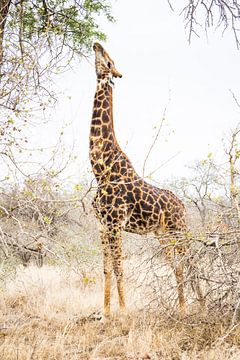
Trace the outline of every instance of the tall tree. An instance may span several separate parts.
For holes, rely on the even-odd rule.
[[[229,193],[230,201],[232,209],[236,211],[237,222],[239,226],[240,222],[240,201],[239,197],[240,189],[239,185],[240,175],[239,165],[240,161],[239,139],[240,133],[240,129],[239,124],[236,128],[231,131],[230,136],[227,140],[227,145],[225,148],[225,152],[227,156],[228,165],[229,169]]]
[[[88,56],[93,42],[97,40],[104,40],[106,36],[101,30],[98,23],[98,16],[106,17],[109,21],[113,21],[109,0],[0,0],[0,123],[0,155],[10,156],[13,146],[26,141],[22,135],[22,127],[28,122],[28,116],[33,110],[45,108],[55,100],[55,95],[51,88],[49,81],[55,74],[65,70],[74,58]]]
[[[45,81],[53,71],[59,71],[61,66],[69,64],[70,61],[75,55],[86,56],[89,52],[93,41],[97,39],[104,40],[106,35],[100,30],[96,19],[98,15],[105,15],[111,22],[110,6],[108,0],[87,0],[83,1],[79,0],[1,0],[0,5],[0,78],[1,82],[0,95],[0,106],[17,112],[24,111],[26,103],[30,97],[33,101],[33,94],[41,97],[48,92]],[[22,95],[24,99],[22,103]],[[55,68],[59,65],[58,69]]]

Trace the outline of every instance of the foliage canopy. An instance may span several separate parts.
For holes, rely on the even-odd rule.
[[[33,100],[33,96],[46,94],[50,95],[46,84],[53,72],[59,72],[69,65],[75,55],[88,56],[94,40],[105,40],[106,36],[101,30],[98,23],[98,16],[105,16],[109,21],[113,21],[109,0],[22,0],[18,1],[10,0],[2,0],[0,7],[0,79],[1,83],[0,94],[0,106],[18,112],[26,110],[24,104],[28,103],[29,97]]]

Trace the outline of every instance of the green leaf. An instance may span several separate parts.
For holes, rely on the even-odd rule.
[[[43,218],[44,223],[50,225],[52,223],[52,219],[50,219],[46,214]]]
[[[74,186],[74,190],[79,191],[83,189],[83,186],[81,184],[77,184],[75,185]]]

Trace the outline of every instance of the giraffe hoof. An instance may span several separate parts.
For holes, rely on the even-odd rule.
[[[99,311],[95,311],[97,312],[94,312],[88,316],[88,319],[91,321],[102,321],[104,317],[102,313]]]

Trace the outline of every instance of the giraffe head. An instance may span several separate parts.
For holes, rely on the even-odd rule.
[[[95,63],[97,76],[101,77],[102,79],[106,79],[111,84],[113,83],[112,78],[115,77],[122,77],[122,75],[116,70],[114,62],[110,57],[106,51],[104,49],[99,43],[95,43],[93,47],[93,49],[95,52]]]

